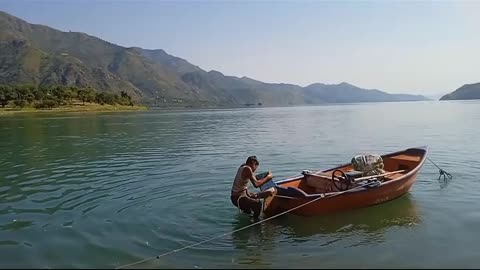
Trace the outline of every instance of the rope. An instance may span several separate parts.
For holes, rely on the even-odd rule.
[[[429,157],[426,158],[435,166],[440,170],[442,170],[439,166],[434,163]]]
[[[259,221],[238,229],[203,241],[187,246],[167,252],[153,257],[147,258],[133,263],[127,264],[114,269],[121,269],[156,259],[190,248],[210,241],[220,238],[227,235],[232,234],[268,221],[280,216],[288,213],[319,200],[325,198],[329,198],[333,197],[349,192],[351,192],[357,189],[362,188],[366,186],[372,185],[372,181],[367,183],[348,190],[339,192],[331,195],[332,196],[319,196],[319,197],[300,205],[270,217]]]

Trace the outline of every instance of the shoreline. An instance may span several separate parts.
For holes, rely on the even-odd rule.
[[[438,102],[434,100],[428,101],[397,101],[375,102],[340,103],[303,104],[289,105],[283,105],[243,106],[239,105],[235,106],[218,105],[218,106],[169,106],[135,105],[133,107],[128,105],[112,105],[106,104],[102,105],[95,103],[91,103],[68,105],[58,107],[50,109],[38,109],[31,107],[25,107],[21,109],[8,107],[9,108],[0,108],[0,117],[10,115],[41,113],[71,113],[94,112],[124,112],[147,111],[171,111],[194,110],[217,110],[240,109],[250,109],[273,108],[296,107],[334,106],[343,105],[357,105],[381,103],[426,102]],[[439,102],[449,102],[449,100]],[[453,100],[456,101],[463,101],[461,100]],[[473,100],[465,100],[468,101],[475,101]]]
[[[31,107],[23,108],[0,108],[0,116],[23,114],[49,113],[66,113],[99,112],[121,112],[146,111],[149,109],[145,106],[141,106],[137,105],[132,106],[118,105],[112,105],[104,104],[106,105],[94,104],[90,104],[86,103],[85,105],[78,105],[80,104],[62,106],[50,109],[36,109]]]
[[[332,102],[328,103],[302,104],[280,105],[264,105],[260,106],[254,105],[255,106],[232,105],[223,105],[199,106],[158,106],[150,105],[148,110],[201,110],[231,109],[250,109],[273,108],[282,108],[305,107],[330,106],[358,105],[378,104],[399,103],[405,103],[428,102],[438,102],[435,100],[423,100],[419,101],[415,100],[407,101],[379,101],[357,102]]]

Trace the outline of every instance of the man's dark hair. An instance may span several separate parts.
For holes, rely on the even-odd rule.
[[[255,162],[258,167],[259,163],[258,160],[256,156],[249,156],[247,159],[246,163]]]

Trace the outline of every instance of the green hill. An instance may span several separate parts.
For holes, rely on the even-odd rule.
[[[248,105],[281,106],[345,102],[401,101],[426,100],[423,96],[389,94],[378,90],[367,90],[346,84],[331,85],[315,84],[303,88],[297,85],[285,84],[270,84],[243,77],[226,76],[217,71],[205,71],[183,59],[170,55],[162,50],[148,50],[136,47],[126,48],[83,33],[73,32],[62,32],[46,26],[30,24],[20,19],[0,11],[0,84],[32,84],[36,86],[45,86],[60,85],[82,87],[90,86],[102,92],[117,93],[124,91],[137,100],[158,106],[185,105],[212,106],[243,106]]]

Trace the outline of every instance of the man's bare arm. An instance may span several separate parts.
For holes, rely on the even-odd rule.
[[[268,172],[267,176],[261,179],[256,179],[256,177],[254,173],[252,171],[250,167],[247,167],[247,169],[243,171],[248,175],[246,175],[250,180],[256,189],[257,188],[261,186],[273,178],[271,172]]]

